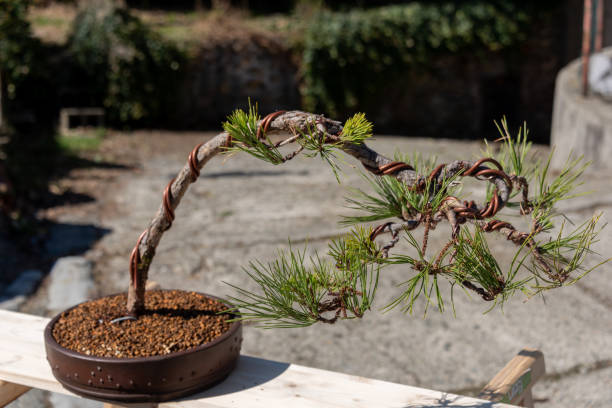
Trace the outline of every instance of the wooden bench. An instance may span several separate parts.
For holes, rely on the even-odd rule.
[[[468,397],[328,371],[241,355],[237,368],[224,382],[200,394],[177,401],[160,403],[158,407],[177,408],[268,407],[397,407],[401,406],[438,407],[502,408],[511,406],[497,401],[517,401],[519,397],[523,398],[543,371],[543,360],[538,352],[526,350],[526,354],[519,354],[520,361],[504,368],[487,387],[484,395],[488,400]],[[30,389],[35,388],[70,395],[53,377],[45,357],[43,331],[49,319],[42,317],[0,310],[0,408]],[[108,403],[106,407],[125,406]],[[516,381],[521,381],[521,387],[515,385]]]
[[[478,396],[480,398],[496,402],[505,402],[530,408],[534,407],[532,392],[532,386],[545,374],[545,365],[543,355],[541,351],[533,349],[523,349],[485,386]]]

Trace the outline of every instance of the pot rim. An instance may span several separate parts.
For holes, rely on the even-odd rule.
[[[95,362],[130,364],[138,364],[145,361],[150,362],[154,362],[168,360],[190,354],[213,347],[222,342],[235,333],[242,325],[240,320],[234,321],[228,330],[220,336],[212,341],[186,350],[178,351],[163,355],[150,356],[144,357],[120,357],[122,358],[90,355],[84,354],[61,346],[55,339],[52,333],[52,329],[63,313],[67,312],[85,303],[105,298],[124,294],[125,292],[118,293],[102,296],[81,302],[60,312],[52,318],[46,326],[44,331],[45,343],[56,351],[84,361]],[[219,297],[200,292],[177,289],[155,289],[147,292],[158,291],[167,291],[176,290],[186,292],[194,292],[219,301],[228,306],[234,306]]]

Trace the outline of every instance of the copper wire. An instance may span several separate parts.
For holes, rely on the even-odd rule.
[[[148,230],[144,230],[141,234],[138,239],[136,244],[131,253],[130,258],[129,265],[130,279],[133,286],[138,289],[140,284],[139,279],[137,279],[138,266],[141,261],[141,258],[139,248],[142,240],[146,234]]]
[[[382,233],[386,228],[393,224],[393,222],[387,222],[376,227],[371,233],[369,237],[370,241],[374,241],[378,235]]]
[[[198,165],[199,163],[197,158],[197,154],[200,148],[203,144],[204,143],[200,143],[191,151],[188,158],[188,162],[191,174],[191,178],[192,182],[196,181],[200,174],[200,170],[198,169]]]
[[[507,234],[507,239],[519,244],[528,238],[530,234],[523,232],[516,234],[517,231],[514,226],[507,222],[493,219],[483,226],[483,231],[487,232],[500,230],[504,228],[511,230],[511,232]]]
[[[165,189],[163,195],[163,207],[165,216],[169,224],[168,229],[174,220],[175,216],[174,211],[172,208],[172,203],[173,199],[171,189],[171,187],[175,179],[174,177],[168,184]]]
[[[433,179],[437,177],[440,172],[446,165],[445,163],[438,165],[430,174],[428,177],[428,181],[431,183],[433,180]]]
[[[285,110],[281,110],[269,114],[263,118],[257,130],[257,138],[261,140],[265,135],[265,134],[268,130],[271,123],[276,117],[286,112]]]
[[[509,177],[506,173],[500,170],[492,169],[484,169],[474,174],[473,176],[478,179],[483,176],[486,177],[492,177],[496,176],[502,178],[506,183],[509,188],[512,189],[512,182]]]
[[[499,220],[493,219],[483,226],[483,230],[486,232],[495,231],[499,230],[502,228],[509,228],[507,229],[515,230],[515,229],[510,223]]]
[[[492,158],[482,158],[477,161],[469,168],[462,173],[461,176],[470,176],[482,181],[482,176],[488,179],[496,177],[503,179],[510,190],[512,189],[512,182],[509,176],[503,171],[500,163]],[[481,219],[493,216],[500,210],[500,203],[501,199],[496,188],[490,202],[487,202],[483,209],[479,210],[473,201],[469,202],[464,202],[464,206],[454,207],[454,211],[459,218],[459,222],[465,222],[465,218]],[[381,166],[373,167],[363,163],[363,166],[369,171],[376,175],[391,175],[403,170],[414,170],[414,168],[406,163],[396,161],[392,161]],[[428,182],[433,182],[439,175],[447,164],[440,164],[430,172],[427,178]],[[419,180],[414,187],[418,190],[422,190],[425,186],[425,180]],[[482,168],[483,163],[490,163],[497,168]],[[373,231],[374,236],[379,234],[378,228]]]
[[[139,246],[141,242],[148,230],[145,230],[140,236],[136,244],[131,253],[130,258],[129,265],[130,279],[134,287],[138,289],[140,285],[140,279],[138,279],[138,266],[141,261]],[[175,217],[174,211],[172,207],[172,202],[173,200],[171,188],[176,178],[173,178],[167,185],[164,190],[162,204],[165,217],[169,224],[167,228],[170,228]],[[190,170],[191,181],[195,182],[200,174],[198,167],[199,163],[197,159],[197,154],[199,150],[204,143],[199,143],[190,153],[188,159],[188,163]]]
[[[461,174],[463,176],[470,176],[482,181],[482,177],[491,178],[497,177],[503,179],[511,192],[513,185],[509,176],[502,170],[502,166],[494,158],[482,158],[476,162],[468,169]],[[500,209],[500,197],[496,188],[491,199],[482,210],[478,211],[473,201],[468,204],[464,201],[464,207],[455,207],[454,210],[459,217],[481,219],[494,216]],[[498,169],[484,168],[480,167],[484,163],[491,163]]]
[[[397,161],[392,161],[386,164],[376,167],[369,166],[364,163],[362,163],[365,168],[369,171],[378,176],[383,175],[391,175],[399,172],[405,170],[415,170],[412,166],[406,163]]]
[[[501,164],[494,159],[492,158],[482,158],[475,162],[473,166],[466,170],[463,174],[464,175],[472,175],[473,172],[484,163],[491,163],[495,165],[498,169],[503,171]]]
[[[378,168],[379,171],[384,175],[388,175],[396,173],[400,171],[407,170],[414,170],[414,168],[410,165],[406,163],[397,161],[393,161],[379,167]]]

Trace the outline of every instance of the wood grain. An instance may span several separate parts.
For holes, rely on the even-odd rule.
[[[533,406],[531,391],[532,386],[545,374],[545,366],[543,353],[538,350],[526,348],[520,351],[483,389],[479,395],[480,398],[495,402],[507,402],[513,404],[518,404],[523,402],[523,406]]]
[[[177,401],[158,404],[160,408],[209,408],[232,407],[297,407],[432,407],[509,408],[506,404],[497,403],[420,388],[291,364],[278,362],[242,355],[236,369],[225,381],[202,393]],[[25,314],[0,310],[0,365],[0,380],[68,395],[73,395],[62,387],[53,377],[45,356],[43,336],[43,330],[49,319]]]
[[[13,401],[26,392],[30,390],[30,387],[25,386],[4,381],[0,380],[0,407],[4,407]]]

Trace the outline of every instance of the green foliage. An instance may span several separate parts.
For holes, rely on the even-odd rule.
[[[513,263],[506,276],[489,248],[485,235],[478,227],[472,231],[468,228],[462,228],[459,239],[454,247],[454,261],[450,268],[453,280],[461,286],[465,286],[467,281],[479,286],[496,302],[504,303],[515,290],[520,289],[526,290],[525,285],[530,279],[517,282],[512,281],[521,265]],[[521,246],[516,253],[518,257],[522,248]]]
[[[334,269],[316,255],[310,258],[310,265],[306,264],[305,251],[295,251],[290,248],[288,252],[281,252],[276,260],[265,265],[260,262],[251,262],[246,272],[259,287],[261,295],[232,285],[238,292],[240,298],[234,297],[230,298],[236,309],[240,309],[241,319],[256,320],[265,328],[280,327],[301,327],[308,326],[320,321],[331,322],[340,317],[341,309],[348,313],[345,318],[359,317],[371,306],[378,280],[378,270],[366,264],[357,261],[346,269]]]
[[[455,194],[459,187],[456,182],[461,173],[459,173],[444,179],[440,186],[429,180],[425,181],[425,186],[422,192],[407,185],[391,176],[383,176],[379,177],[362,174],[374,191],[374,196],[359,189],[350,188],[351,195],[346,197],[347,207],[354,210],[360,210],[368,215],[348,216],[343,216],[342,224],[354,224],[375,221],[394,217],[402,219],[411,218],[420,213],[435,213],[447,196]]]
[[[116,124],[149,124],[163,120],[165,113],[172,108],[180,75],[180,69],[183,65],[185,57],[177,47],[165,41],[125,9],[116,7],[110,3],[99,5],[91,5],[86,8],[75,18],[68,45],[75,62],[82,71],[92,91],[92,97],[105,106],[110,122]]]
[[[283,156],[273,144],[267,135],[265,135],[265,141],[260,140],[257,136],[258,122],[260,118],[257,112],[257,105],[249,105],[249,111],[245,112],[240,109],[234,111],[223,124],[224,130],[230,134],[233,140],[233,144],[228,149],[228,151],[243,151],[259,159],[276,165],[283,163]]]
[[[328,254],[335,262],[336,267],[343,269],[348,269],[356,263],[364,263],[365,260],[377,260],[378,250],[377,246],[370,238],[371,229],[369,230],[361,226],[355,226],[350,232],[340,239],[332,241],[329,245],[329,249]]]
[[[366,140],[372,137],[373,124],[365,118],[365,114],[361,113],[357,113],[347,120],[340,135],[340,140],[333,142],[326,140],[324,136],[318,132],[314,128],[310,128],[305,132],[300,132],[300,137],[297,141],[305,151],[306,149],[305,157],[318,157],[329,165],[333,172],[338,182],[340,183],[339,173],[340,172],[338,152],[341,148],[343,143],[348,143],[361,144]]]
[[[538,167],[538,162],[532,159],[528,163],[524,163],[529,159],[528,154],[531,148],[532,144],[528,139],[529,132],[525,122],[519,130],[516,138],[512,137],[509,130],[506,118],[504,116],[498,125],[497,121],[495,123],[501,136],[498,140],[502,140],[504,144],[504,148],[500,150],[500,154],[499,161],[503,168],[508,171],[512,170],[512,174],[521,177],[525,177],[528,183],[530,181],[534,173],[536,167]]]
[[[317,322],[318,308],[326,293],[326,284],[332,280],[329,267],[317,258],[310,269],[305,264],[305,252],[297,252],[291,251],[287,253],[281,251],[279,259],[265,265],[260,262],[251,262],[246,272],[260,287],[263,293],[260,295],[235,287],[245,300],[232,297],[231,300],[240,311],[243,318],[252,318],[262,322],[265,326],[278,327],[284,327],[307,326]]]
[[[344,128],[338,139],[334,141],[327,140],[326,135],[318,131],[314,126],[310,126],[305,130],[296,129],[294,136],[295,142],[300,145],[299,151],[294,151],[295,155],[303,150],[306,157],[318,157],[325,161],[331,168],[338,182],[340,182],[339,175],[338,153],[344,143],[360,144],[372,136],[373,125],[365,117],[364,113],[357,113],[346,121]],[[228,147],[228,152],[245,152],[259,159],[275,165],[281,164],[293,157],[293,153],[285,157],[280,151],[278,144],[274,144],[266,133],[262,134],[262,138],[258,137],[258,123],[261,119],[258,114],[256,105],[251,105],[249,101],[248,112],[238,109],[233,112],[223,124],[224,130],[232,136],[232,146]]]
[[[537,181],[538,185],[529,200],[532,220],[532,229],[521,244],[516,245],[512,261],[505,272],[488,246],[486,233],[478,226],[463,226],[449,248],[444,248],[431,259],[426,259],[420,245],[412,234],[407,233],[407,241],[417,253],[418,259],[405,254],[394,255],[385,261],[389,264],[407,264],[418,272],[403,285],[405,289],[387,308],[402,305],[402,310],[412,312],[416,300],[422,295],[427,298],[425,311],[436,295],[438,308],[443,311],[444,301],[439,295],[438,282],[427,275],[443,277],[450,281],[453,288],[457,286],[474,291],[481,297],[494,301],[492,308],[496,305],[503,305],[515,292],[519,291],[531,296],[546,290],[573,283],[610,259],[605,260],[591,267],[584,267],[586,256],[593,253],[591,247],[598,239],[598,234],[604,226],[598,226],[599,216],[595,216],[567,234],[563,224],[555,238],[537,239],[538,234],[553,231],[552,219],[558,215],[553,208],[558,201],[576,197],[585,193],[574,193],[580,184],[579,180],[588,164],[583,164],[581,158],[569,159],[559,175],[550,179],[548,172],[551,156],[543,164],[530,154],[531,143],[526,140],[528,129],[524,125],[517,133],[517,137],[511,136],[505,120],[501,121],[502,144],[496,157],[510,175]],[[398,196],[378,188],[378,200],[388,205],[397,201]],[[372,198],[362,193],[361,209],[383,215],[383,206],[366,208],[363,204]],[[507,207],[519,207],[518,203],[508,202]],[[443,264],[452,251],[451,263]],[[487,146],[487,152],[491,154],[491,146]],[[578,271],[578,276],[570,277]],[[498,213],[496,219],[502,219]]]
[[[396,217],[401,218],[403,214],[409,211],[407,196],[409,193],[408,188],[402,183],[392,177],[373,177],[363,174],[361,175],[367,180],[374,191],[375,195],[369,194],[361,190],[350,188],[351,196],[346,197],[347,207],[354,210],[359,210],[365,212],[365,215],[343,217],[342,222],[347,225],[374,221]]]
[[[608,262],[612,257],[588,268],[584,266],[586,256],[594,253],[591,249],[592,245],[598,241],[599,232],[606,226],[598,226],[601,214],[595,215],[568,234],[564,236],[565,223],[560,227],[556,238],[538,242],[537,246],[539,251],[551,267],[551,271],[543,270],[542,265],[533,260],[530,269],[539,285],[535,286],[538,292],[560,286],[559,280],[551,279],[551,272],[553,277],[562,277],[564,284],[573,284],[588,273],[604,263]],[[574,271],[580,271],[579,275],[566,281]],[[538,283],[545,281],[545,285]]]
[[[304,155],[309,158],[318,157],[323,161],[324,161],[328,164],[337,180],[340,184],[340,166],[338,162],[339,158],[337,154],[338,150],[336,149],[341,146],[341,142],[331,143],[327,143],[322,135],[318,135],[312,128],[305,132],[300,132],[301,137],[297,140],[301,147],[306,151]]]
[[[342,142],[361,144],[366,140],[372,137],[372,133],[373,127],[372,123],[367,120],[364,113],[357,113],[345,122],[341,136]]]
[[[97,128],[95,131],[81,134],[59,135],[56,139],[58,146],[68,154],[72,154],[84,151],[96,150],[102,142],[106,133],[104,128]]]
[[[427,260],[420,244],[411,232],[406,232],[405,241],[416,251],[417,259],[407,254],[400,254],[393,256],[386,261],[387,264],[404,264],[409,265],[416,273],[406,281],[397,285],[405,289],[383,309],[388,311],[398,306],[403,313],[412,313],[417,300],[423,295],[426,297],[426,301],[425,314],[429,305],[433,303],[432,299],[435,294],[436,301],[435,303],[440,312],[444,311],[445,305],[439,287],[439,266]]]
[[[588,194],[588,192],[578,193],[574,193],[575,189],[582,184],[579,179],[591,162],[584,162],[582,157],[573,159],[568,158],[561,172],[549,182],[548,175],[553,152],[551,152],[547,161],[537,172],[537,194],[533,201],[533,218],[545,232],[553,228],[553,218],[557,215],[554,210],[554,206],[557,202]]]
[[[15,97],[18,85],[29,73],[31,69],[34,55],[32,51],[35,46],[36,41],[32,38],[30,25],[27,19],[27,10],[29,6],[29,1],[19,0],[0,0],[0,68],[2,75],[3,84],[10,100]]]
[[[50,63],[50,51],[37,39],[33,37],[27,17],[30,0],[0,0],[0,83],[2,118],[0,133],[0,166],[5,170],[13,188],[8,193],[13,197],[10,201],[14,203],[12,210],[21,217],[29,214],[41,192],[46,189],[48,180],[52,173],[57,170],[57,148],[53,136],[52,123],[57,118],[56,97],[57,84],[50,78],[54,73]]]
[[[0,0],[0,80],[2,95],[2,105],[3,112],[11,125],[20,127],[24,123],[42,128],[49,125],[51,120],[55,119],[55,103],[54,99],[56,85],[50,78],[50,66],[47,51],[39,40],[32,36],[30,24],[27,19],[27,12],[30,2],[26,0]]]
[[[514,46],[525,38],[528,19],[522,8],[510,3],[504,4],[480,1],[476,2],[455,2],[441,3],[415,2],[405,5],[388,6],[366,10],[355,9],[340,13],[323,12],[313,17],[306,31],[303,45],[304,101],[307,108],[312,111],[324,111],[333,116],[343,115],[359,106],[364,106],[367,101],[377,94],[391,81],[405,75],[408,70],[425,69],[435,56],[466,51],[477,55]]]
[[[420,177],[424,182],[409,186],[392,175],[373,176],[363,174],[374,193],[353,189],[347,206],[362,213],[342,218],[344,224],[358,224],[376,221],[385,221],[373,229],[357,225],[345,236],[330,243],[328,253],[334,265],[327,264],[317,256],[311,258],[311,266],[305,266],[304,252],[281,253],[279,259],[266,265],[259,262],[251,263],[247,272],[259,287],[259,294],[238,288],[238,296],[232,299],[236,307],[245,310],[241,318],[261,321],[267,327],[300,327],[320,322],[333,323],[339,319],[361,317],[373,304],[380,269],[392,265],[407,265],[407,278],[399,286],[401,290],[384,309],[398,308],[404,312],[413,312],[418,300],[425,296],[424,313],[433,305],[441,312],[445,310],[447,301],[440,284],[445,281],[451,285],[450,302],[454,311],[454,289],[458,287],[492,304],[490,311],[520,291],[529,297],[546,290],[571,284],[610,259],[589,267],[583,266],[602,227],[597,227],[600,216],[595,216],[568,234],[562,224],[556,238],[550,237],[556,202],[577,196],[575,191],[586,166],[578,159],[569,160],[558,176],[550,178],[548,170],[550,159],[543,164],[531,155],[526,126],[519,129],[517,137],[512,137],[504,118],[499,125],[501,146],[495,156],[507,172],[508,182],[522,193],[519,202],[512,201],[516,194],[511,195],[506,205],[531,221],[530,231],[520,232],[508,221],[516,221],[502,212],[483,218],[463,207],[458,179],[465,169],[464,163],[454,163],[440,170],[443,178]],[[334,149],[342,150],[344,143],[363,143],[371,134],[371,126],[360,113],[350,119],[341,133],[347,139],[323,135],[314,129],[296,130],[294,136],[275,145],[257,140],[258,113],[252,107],[248,113],[236,110],[223,127],[237,140],[234,149],[243,150],[261,159],[276,164],[285,161],[275,147],[295,141],[311,156],[326,155],[333,168]],[[487,240],[497,230],[502,233],[508,245],[513,247],[513,257],[507,268],[501,267]],[[427,252],[429,232],[444,220],[450,223],[449,239],[443,247]],[[395,159],[409,163],[422,175],[436,168],[435,159],[398,154]],[[402,236],[409,247],[409,251],[389,253]],[[419,226],[423,226],[423,237],[418,241],[413,232]],[[376,242],[378,236],[390,233],[390,240],[380,243]],[[530,191],[528,180],[536,181],[538,186]],[[486,151],[492,154],[493,148],[489,144]]]
[[[524,188],[526,188],[536,175],[536,170],[541,168],[541,160],[531,153],[532,142],[528,141],[528,137],[529,131],[525,123],[519,129],[516,137],[511,136],[506,117],[502,117],[500,122],[494,122],[501,136],[495,142],[503,142],[503,148],[496,149],[485,139],[485,149],[481,150],[483,157],[490,157],[495,158],[508,173],[514,175],[514,188],[511,194],[511,199],[522,193]],[[491,197],[493,189],[493,185],[487,185],[487,198]],[[521,203],[508,202],[507,207],[521,207]]]

